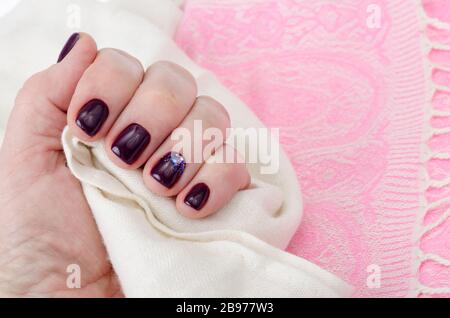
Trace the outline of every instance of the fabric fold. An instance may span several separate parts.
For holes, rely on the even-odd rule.
[[[199,226],[189,227],[190,221],[185,219],[184,230],[175,231],[160,221],[158,215],[168,214],[173,218],[184,218],[176,213],[173,200],[155,196],[146,189],[139,171],[129,171],[116,167],[107,157],[102,142],[86,144],[71,135],[66,127],[62,139],[69,168],[82,183],[84,192],[97,222],[112,262],[126,296],[131,297],[332,297],[349,296],[352,288],[338,278],[307,261],[285,252],[263,241],[272,241],[283,229],[276,226],[276,222],[264,206],[248,208],[247,201],[259,201],[258,196],[263,195],[267,189],[273,191],[270,184],[257,180],[253,183],[253,189],[241,192],[231,204],[217,214],[230,215],[228,219],[212,218]],[[261,226],[268,232],[254,231]],[[261,239],[249,234],[255,232]],[[249,212],[246,217],[241,212]],[[240,229],[235,228],[239,221]]]

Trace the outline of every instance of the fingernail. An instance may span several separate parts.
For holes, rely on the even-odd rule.
[[[80,38],[80,34],[79,33],[75,33],[71,35],[65,44],[63,48],[60,53],[57,61],[58,63],[64,59],[65,57],[71,50],[79,39]]]
[[[197,210],[200,210],[206,203],[209,197],[210,191],[208,186],[204,183],[199,183],[194,186],[187,195],[184,201],[187,205]]]
[[[112,146],[112,152],[118,156],[121,160],[130,165],[134,163],[139,157],[145,149],[150,142],[151,137],[147,130],[138,124],[134,123],[125,128],[116,139]]]
[[[98,133],[109,114],[109,110],[106,104],[102,101],[98,99],[93,99],[84,105],[79,112],[76,121],[77,126],[81,128],[84,132],[90,136],[93,136]]]
[[[151,174],[156,180],[167,188],[171,188],[179,179],[183,173],[186,165],[185,161],[182,155],[178,153],[174,152],[169,152],[159,160],[159,162],[152,168]]]

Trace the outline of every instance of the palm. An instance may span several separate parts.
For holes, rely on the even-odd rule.
[[[60,147],[60,134],[66,122],[65,114],[45,99],[26,97],[33,94],[22,93],[23,98],[19,96],[0,155],[0,225],[0,291],[9,295],[93,296],[100,297],[120,295],[120,290],[112,270],[90,209],[83,195],[80,183],[71,174],[65,163],[64,156]],[[81,288],[73,289],[67,287],[67,268],[71,263],[80,266]]]

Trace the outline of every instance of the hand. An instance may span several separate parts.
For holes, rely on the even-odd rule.
[[[118,281],[111,266],[91,212],[82,192],[81,186],[66,167],[60,139],[63,128],[68,125],[74,135],[85,141],[105,139],[106,151],[113,162],[124,169],[137,169],[143,166],[143,179],[150,191],[163,196],[176,196],[176,207],[183,216],[194,218],[205,217],[217,211],[230,200],[235,193],[249,184],[250,178],[244,164],[187,163],[182,153],[171,152],[174,142],[168,137],[174,129],[181,126],[192,132],[194,120],[202,120],[203,128],[215,127],[224,133],[230,123],[226,109],[211,97],[197,97],[196,83],[191,75],[180,66],[167,62],[154,63],[145,73],[137,60],[124,52],[112,49],[97,50],[94,40],[88,34],[76,34],[71,37],[61,53],[58,63],[28,79],[17,96],[0,154],[0,296],[15,296],[113,297],[122,295]],[[81,271],[81,289],[69,289],[66,284],[67,274],[66,269],[69,264],[79,264]],[[235,150],[226,145],[212,149],[216,154]]]

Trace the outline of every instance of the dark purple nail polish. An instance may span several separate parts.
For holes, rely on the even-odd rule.
[[[182,155],[176,152],[169,152],[159,160],[159,162],[155,165],[151,171],[153,178],[166,187],[171,188],[179,179],[183,173],[185,169],[186,164],[184,159]]]
[[[75,33],[71,35],[65,44],[63,48],[60,53],[57,61],[58,63],[64,59],[65,57],[71,50],[79,39],[80,38],[80,34],[79,33]]]
[[[98,133],[109,114],[109,110],[106,104],[102,101],[98,99],[93,99],[84,105],[79,112],[76,121],[77,126],[81,128],[84,132],[90,136],[93,136]]]
[[[113,153],[117,155],[121,160],[130,165],[134,163],[139,157],[148,145],[151,139],[150,135],[147,130],[138,124],[134,123],[125,128],[116,139],[112,146]]]
[[[197,210],[200,210],[206,203],[209,197],[210,191],[208,186],[204,183],[199,183],[194,186],[187,195],[184,201],[187,205]]]

